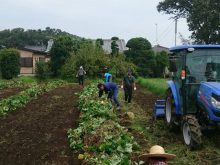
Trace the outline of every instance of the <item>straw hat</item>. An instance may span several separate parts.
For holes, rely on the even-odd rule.
[[[176,157],[176,155],[172,154],[165,153],[164,148],[158,145],[155,145],[150,148],[150,153],[148,154],[144,154],[139,157],[141,161],[142,160],[146,161],[150,159],[148,158],[154,157],[167,158],[165,159],[170,160]]]

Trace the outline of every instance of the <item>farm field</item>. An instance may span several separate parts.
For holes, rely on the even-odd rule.
[[[79,164],[79,162],[70,151],[67,140],[66,135],[67,129],[71,127],[75,127],[77,123],[79,112],[77,108],[77,97],[74,92],[79,92],[80,87],[76,85],[68,85],[66,86],[57,88],[49,92],[44,94],[37,99],[32,100],[31,102],[27,103],[25,107],[18,110],[10,114],[4,119],[0,119],[0,160],[1,164],[9,165],[16,164],[74,164]]]
[[[78,153],[71,149],[67,136],[69,128],[73,130],[79,127],[80,113],[79,105],[84,102],[79,103],[79,93],[84,89],[76,84],[64,84],[58,87],[50,91],[47,91],[32,99],[22,107],[0,119],[0,161],[2,165],[23,164],[36,164],[73,165],[82,164],[82,160],[77,159],[80,153],[85,155],[85,151],[92,157],[102,154],[99,150],[110,152],[107,148],[103,148],[103,144],[99,146],[98,150],[99,154],[87,149],[88,146],[82,146]],[[156,144],[164,146],[166,151],[177,155],[176,159],[170,162],[170,164],[181,165],[217,165],[220,161],[220,142],[219,144],[220,133],[216,133],[210,132],[204,136],[204,145],[202,149],[195,151],[190,151],[183,143],[181,132],[174,133],[170,132],[162,120],[153,121],[152,113],[155,101],[164,97],[160,95],[152,93],[144,87],[137,85],[137,89],[134,93],[134,97],[131,104],[125,104],[123,101],[123,92],[120,88],[119,97],[122,107],[122,113],[114,112],[116,116],[116,121],[127,130],[129,136],[133,136],[139,147],[137,147],[130,153],[129,157],[132,162],[138,162],[138,156],[148,151],[151,146]],[[129,120],[123,115],[127,112],[134,112],[134,120]],[[88,145],[92,143],[93,136],[87,136],[84,140]],[[103,114],[95,108],[100,115],[105,116],[109,119],[115,117],[108,114]],[[95,102],[86,98],[91,94],[88,91],[85,96],[85,101]],[[98,126],[86,125],[91,130]],[[102,104],[103,102],[97,98],[94,99]],[[92,123],[95,117],[90,117]],[[108,125],[105,121],[102,125]],[[98,148],[92,148],[93,151]],[[163,90],[165,85],[163,84]]]

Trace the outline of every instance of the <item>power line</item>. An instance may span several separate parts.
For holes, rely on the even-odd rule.
[[[172,26],[175,20],[173,20],[159,36],[159,37],[157,36],[157,41],[154,41],[154,44],[156,42],[157,45],[159,41],[162,41],[170,33],[170,30],[172,28]],[[160,40],[160,38],[163,38]],[[156,25],[157,25],[157,24]],[[156,27],[157,28],[157,27]],[[157,29],[156,30],[157,30]]]

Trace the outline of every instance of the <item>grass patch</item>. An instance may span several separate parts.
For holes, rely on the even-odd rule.
[[[15,81],[16,79],[21,81],[25,83],[32,83],[36,82],[36,78],[32,76],[21,76],[17,78],[16,77]]]
[[[168,87],[167,82],[166,84],[166,79],[152,78],[146,79],[141,77],[140,76],[137,80],[140,85],[153,93],[154,93],[160,96],[165,96],[166,91]]]

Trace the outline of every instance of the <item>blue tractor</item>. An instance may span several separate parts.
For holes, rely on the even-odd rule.
[[[169,87],[167,91],[165,103],[165,121],[170,129],[174,130],[181,128],[185,144],[192,149],[196,149],[201,146],[202,142],[202,131],[211,128],[216,128],[220,122],[220,45],[185,45],[171,48],[170,51],[172,53],[170,57],[170,70],[172,74],[172,80],[167,82]]]

